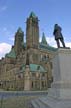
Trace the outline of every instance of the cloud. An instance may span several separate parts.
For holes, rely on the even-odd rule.
[[[52,47],[57,47],[56,40],[55,42],[54,37],[47,37],[46,39],[49,45],[54,46]],[[71,49],[71,42],[67,41],[66,40],[65,38],[65,43],[66,47],[70,47]],[[60,45],[62,48],[62,43],[60,41]]]
[[[11,49],[11,45],[7,43],[0,43],[0,59],[5,56],[5,54],[9,52]],[[56,40],[55,42],[54,37],[46,37],[47,42],[50,46],[57,47]],[[71,42],[67,41],[65,41],[66,47],[70,47],[71,49]],[[41,43],[41,39],[40,37],[40,41]],[[62,46],[61,43],[60,45]],[[14,39],[14,38],[13,37],[13,39]]]
[[[49,45],[54,47],[57,48],[57,45],[55,40],[54,37],[46,37],[47,42]],[[66,40],[65,38],[65,43],[66,47],[70,47],[71,49],[71,42]],[[42,39],[43,38],[40,38],[40,43]],[[61,42],[60,41],[60,46],[62,46]]]
[[[9,52],[11,49],[11,45],[7,43],[0,43],[0,59],[5,56],[5,54]]]
[[[10,35],[10,31],[6,28],[8,27],[3,27],[5,28],[0,28],[0,36],[2,34],[4,36],[9,36]]]
[[[55,39],[54,41],[54,37],[46,37],[47,43],[52,46],[54,47],[58,47],[56,45]]]
[[[66,42],[66,47],[70,47],[71,49],[71,42]]]
[[[7,6],[4,6],[0,9],[3,11],[5,11],[7,8]]]
[[[7,10],[7,6],[4,6],[0,7],[0,12],[6,11]]]
[[[7,36],[11,35],[11,33],[8,29],[7,27],[4,27],[2,30],[3,35]]]
[[[11,27],[9,30],[7,27],[2,27],[4,28],[0,28],[0,35],[3,35],[4,38],[4,36],[7,37],[8,40],[14,42],[14,32]]]
[[[58,47],[56,45],[55,39],[54,41],[54,37],[46,37],[46,40],[49,45],[54,47]],[[41,36],[39,41],[41,42],[42,38]]]
[[[14,42],[15,38],[14,40],[15,37],[11,37],[8,39]]]

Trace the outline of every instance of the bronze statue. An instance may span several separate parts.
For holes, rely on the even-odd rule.
[[[58,48],[60,48],[60,44],[59,40],[60,40],[64,48],[65,46],[64,39],[61,32],[62,28],[57,24],[54,25],[54,30],[53,34],[55,37],[55,39],[57,43]]]

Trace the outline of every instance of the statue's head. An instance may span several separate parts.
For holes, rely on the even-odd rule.
[[[54,27],[57,27],[58,25],[59,24],[55,24]]]

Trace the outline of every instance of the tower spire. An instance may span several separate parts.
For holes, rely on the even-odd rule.
[[[36,16],[34,12],[33,11],[31,12],[29,17],[37,18],[36,17]]]
[[[31,12],[29,16],[29,18],[27,18],[26,29],[26,40],[27,48],[31,48],[34,47],[38,48],[39,42],[39,31],[38,18],[34,13],[35,12]]]
[[[42,39],[41,43],[45,45],[47,45],[47,43],[44,32],[43,33],[42,35]]]
[[[14,45],[16,54],[19,55],[23,48],[24,38],[23,40],[24,36],[24,33],[21,28],[22,27],[19,27],[15,35],[15,40]]]

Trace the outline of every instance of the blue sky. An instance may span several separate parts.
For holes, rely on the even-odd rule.
[[[71,0],[0,0],[0,57],[4,56],[5,53],[9,51],[10,51],[11,45],[13,45],[14,41],[13,40],[14,35],[17,30],[19,26],[22,27],[23,30],[26,35],[26,23],[25,25],[26,19],[29,15],[32,10],[38,17],[40,21],[39,22],[40,37],[41,39],[42,33],[43,32],[45,32],[45,35],[47,40],[50,45],[55,46],[56,46],[55,43],[53,35],[53,32],[54,24],[57,23],[62,27],[62,32],[67,46],[71,46]]]

